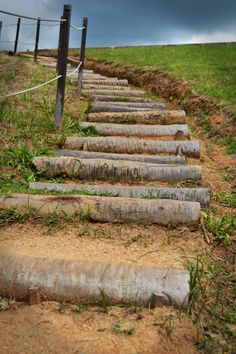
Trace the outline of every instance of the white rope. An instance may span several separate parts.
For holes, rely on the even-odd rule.
[[[58,76],[44,83],[28,89],[21,91],[9,94],[4,96],[0,96],[0,100],[10,97],[18,95],[32,91],[47,85],[48,84],[57,80],[63,76],[61,75]]]
[[[82,30],[86,28],[84,27],[77,27],[71,24],[70,26],[74,29],[77,30]]]
[[[24,16],[25,15],[21,15],[14,13],[9,12],[1,10],[0,9],[0,13],[4,13],[5,14],[14,16],[23,18],[27,19],[36,20],[40,19],[41,21],[52,22],[65,22],[68,20],[64,19],[46,19],[38,17],[39,18]]]
[[[81,61],[78,66],[74,71],[67,75],[67,77],[73,76],[79,69],[81,67],[82,63],[82,61]]]

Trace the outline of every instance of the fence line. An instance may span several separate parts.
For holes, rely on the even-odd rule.
[[[69,25],[72,26],[70,27],[76,30],[82,30],[86,27],[80,27],[74,26],[73,24]]]
[[[63,75],[58,75],[58,76],[52,79],[45,82],[44,83],[31,88],[30,88],[20,91],[8,94],[4,96],[0,96],[0,100],[1,100],[11,97],[15,96],[32,91],[47,85],[61,78],[62,76]]]
[[[39,18],[26,16],[25,15],[21,15],[14,13],[9,12],[1,10],[0,9],[0,13],[1,13],[17,17],[28,19],[34,20],[38,20]],[[66,19],[48,19],[40,18],[40,19],[41,21],[50,22],[66,22]]]

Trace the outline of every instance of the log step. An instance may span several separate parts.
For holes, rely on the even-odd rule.
[[[108,298],[109,304],[131,303],[134,301],[140,305],[144,305],[148,306],[154,293],[159,295],[161,304],[170,305],[180,307],[187,307],[188,303],[189,287],[190,276],[188,271],[184,269],[166,268],[139,266],[131,264],[119,264],[106,262],[57,259],[38,257],[28,257],[24,255],[7,254],[1,250],[0,257],[0,295],[18,300],[24,300],[28,297],[29,289],[35,287],[36,284],[47,300],[52,301],[69,302],[77,304],[79,299],[82,302],[96,302],[101,295],[101,289]]]
[[[44,176],[51,177],[66,176],[70,178],[77,178],[83,180],[104,180],[108,179],[118,181],[124,180],[131,181],[137,181],[144,180],[151,181],[170,182],[199,181],[201,178],[201,167],[193,165],[163,165],[149,164],[138,162],[109,160],[101,159],[83,159],[71,157],[35,157],[32,163],[38,171],[45,171]]]
[[[62,150],[57,150],[57,156],[63,156],[76,157],[84,159],[97,159],[95,158],[102,159],[112,160],[129,161],[137,161],[146,163],[161,164],[186,164],[186,158],[183,156],[177,155],[179,156],[169,156],[147,155],[124,154],[117,154],[97,152],[78,151],[76,150],[60,149]]]
[[[123,124],[121,123],[140,124],[186,124],[186,115],[185,111],[179,110],[152,110],[154,111],[136,112],[113,112],[91,113],[88,116],[88,121],[95,122],[114,123],[118,123]]]
[[[83,87],[83,90],[101,90],[122,91],[131,91],[131,90],[128,86],[114,85],[106,85],[105,81],[103,85],[91,84],[83,84],[82,89]]]
[[[107,96],[111,95],[115,96],[119,96],[138,97],[142,97],[145,95],[145,91],[137,90],[118,90],[96,89],[92,89],[90,90],[83,90],[83,92],[82,93],[86,95],[103,95]]]
[[[172,125],[132,125],[124,124],[100,123],[86,122],[82,122],[79,124],[83,127],[93,127],[100,135],[107,136],[132,136],[149,137],[172,136],[176,136],[177,133],[179,135],[182,134],[184,138],[189,136],[189,130],[187,125],[180,125],[176,124]]]
[[[110,101],[118,103],[118,102],[125,103],[129,102],[133,103],[137,102],[144,103],[149,103],[153,102],[151,100],[147,98],[137,97],[130,97],[118,96],[102,95],[93,95],[95,96],[91,96],[97,101],[101,101],[110,102]]]
[[[152,107],[138,107],[126,105],[118,105],[109,103],[105,103],[95,102],[91,105],[91,112],[133,112],[137,111],[136,112],[144,111],[160,109],[165,109],[165,107],[161,104],[157,104],[154,108]]]
[[[0,195],[0,209],[10,209],[15,208],[20,211],[25,210],[32,210],[40,216],[48,215],[52,214],[73,216],[80,213],[87,216],[91,221],[100,222],[136,222],[148,224],[173,225],[187,224],[190,225],[198,225],[200,218],[200,204],[195,202],[190,202],[170,200],[152,200],[112,197],[84,196],[77,195],[57,196],[20,194],[14,194],[9,197],[5,195]]]
[[[97,104],[110,105],[114,105],[122,107],[125,106],[129,107],[142,108],[162,109],[166,109],[166,104],[162,103],[144,102],[130,102],[132,101],[125,102],[113,101],[109,102],[103,101],[105,102],[99,101],[95,103]]]
[[[83,82],[83,86],[86,85],[105,85],[110,87],[111,86],[123,86],[127,87],[128,85],[128,80],[116,80],[112,79],[108,80],[109,79],[105,80],[93,79],[95,80],[84,79]]]
[[[183,153],[186,156],[198,158],[200,155],[200,145],[199,141],[162,141],[139,139],[132,139],[120,137],[76,137],[67,137],[65,143],[64,148],[68,149],[89,151],[118,153],[139,154],[173,154],[178,155],[179,153]]]
[[[79,194],[85,194],[83,193],[98,195],[103,195],[130,198],[162,199],[167,199],[196,202],[200,203],[202,208],[208,208],[210,201],[210,190],[207,188],[160,188],[148,186],[138,186],[116,185],[112,185],[104,184],[106,185],[97,184],[99,185],[85,184],[71,184],[53,183],[49,183],[31,182],[28,187],[32,190],[54,191],[66,193],[76,192]]]

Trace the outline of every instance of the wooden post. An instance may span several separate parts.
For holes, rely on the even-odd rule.
[[[83,19],[83,25],[82,36],[80,54],[80,62],[82,62],[78,72],[78,95],[81,95],[82,88],[82,84],[84,65],[85,55],[86,45],[87,29],[88,23],[88,19],[89,18],[85,17]]]
[[[18,18],[16,33],[15,41],[14,50],[14,55],[16,54],[17,50],[19,35],[21,20],[21,18]]]
[[[1,40],[2,26],[2,21],[0,21],[0,40]]]
[[[20,30],[21,18],[18,18],[16,33],[14,48],[14,53],[13,51],[14,55],[15,55],[17,51],[18,44],[19,34]]]
[[[38,46],[39,42],[40,28],[41,21],[39,17],[37,21],[36,37],[35,42],[34,57],[34,62],[37,63]]]
[[[64,10],[63,15],[61,19],[67,20],[61,22],[60,33],[58,53],[58,74],[63,76],[58,80],[57,89],[56,102],[55,125],[56,128],[60,128],[62,124],[64,105],[65,90],[66,80],[67,62],[68,58],[69,38],[70,33],[71,11],[71,5],[64,5]]]

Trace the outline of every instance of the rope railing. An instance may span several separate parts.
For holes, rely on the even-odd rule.
[[[1,10],[0,9],[0,13],[1,13],[13,16],[20,18],[30,19],[31,20],[36,20],[36,22],[39,18],[41,21],[50,22],[65,22],[68,20],[64,19],[48,19],[37,17],[31,17],[23,15],[18,14],[5,11]]]
[[[37,89],[45,86],[61,78],[63,76],[61,75],[58,76],[41,84],[24,90],[8,94],[4,96],[0,96],[0,100],[1,100],[11,97],[26,93]]]
[[[72,24],[70,25],[72,29],[78,30],[82,30],[86,27],[78,27]]]
[[[61,78],[62,76],[63,75],[58,75],[58,76],[41,84],[24,90],[8,94],[4,96],[0,96],[0,100],[2,100],[11,97],[26,93],[40,88],[45,86]],[[74,75],[78,71],[82,64],[82,60],[74,71],[67,75],[67,77],[70,77]]]

